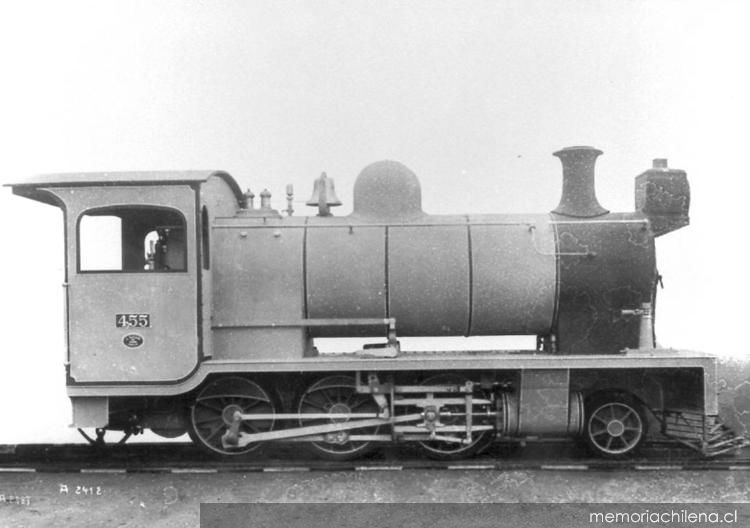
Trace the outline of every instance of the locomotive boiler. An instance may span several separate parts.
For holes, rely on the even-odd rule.
[[[712,456],[746,443],[719,422],[714,357],[703,354],[655,347],[652,319],[657,282],[654,239],[688,224],[689,188],[685,174],[660,159],[636,179],[635,212],[611,213],[599,204],[595,195],[594,164],[601,151],[588,147],[568,147],[555,153],[563,165],[563,190],[559,205],[548,214],[430,215],[422,211],[420,184],[415,174],[399,162],[385,161],[366,166],[355,181],[352,214],[334,217],[330,209],[340,204],[330,179],[322,175],[308,204],[319,209],[316,216],[292,216],[291,189],[286,216],[271,207],[268,191],[261,193],[259,206],[223,171],[115,173],[47,175],[12,186],[16,193],[63,209],[66,241],[67,383],[75,427],[136,433],[146,428],[169,438],[188,432],[197,445],[220,455],[244,454],[273,441],[302,442],[324,458],[356,458],[385,442],[414,442],[432,457],[457,458],[472,455],[493,441],[556,436],[581,437],[595,453],[610,457],[630,456],[650,435],[666,436]],[[495,336],[536,335],[536,350],[412,352],[400,348],[399,336]],[[375,342],[344,354],[319,354],[313,339],[319,337],[365,337]]]

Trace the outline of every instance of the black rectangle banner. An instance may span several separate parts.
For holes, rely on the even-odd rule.
[[[709,503],[697,504],[665,503],[659,504],[637,503],[617,504],[555,503],[548,504],[532,503],[511,504],[423,503],[253,503],[228,504],[207,503],[201,505],[200,517],[201,527],[210,528],[478,528],[599,528],[664,526],[673,528],[744,527],[750,526],[750,503]]]

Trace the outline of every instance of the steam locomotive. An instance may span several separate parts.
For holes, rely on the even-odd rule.
[[[600,151],[590,147],[568,147],[555,153],[563,166],[563,191],[559,206],[548,214],[430,215],[422,211],[420,184],[415,174],[402,164],[388,160],[368,165],[355,180],[352,214],[335,217],[330,210],[340,204],[332,180],[323,173],[308,204],[317,208],[317,216],[292,216],[292,190],[287,188],[288,210],[273,210],[268,191],[261,192],[259,207],[227,172],[138,172],[45,175],[12,186],[15,194],[62,208],[64,215],[66,254],[67,387],[75,428],[123,431],[127,435],[148,429],[170,439],[187,432],[197,445],[221,456],[243,455],[273,441],[301,442],[322,457],[340,460],[357,458],[384,443],[414,443],[431,457],[453,459],[471,456],[495,440],[569,436],[582,439],[598,456],[622,457],[634,454],[646,438],[659,433],[711,457],[746,444],[718,420],[715,358],[705,354],[655,347],[652,318],[658,275],[655,262],[654,238],[688,225],[690,191],[685,173],[659,159],[635,180],[635,212],[611,213],[597,202],[593,168]],[[536,335],[535,350],[466,350],[421,352],[401,350],[399,336],[495,336]],[[340,354],[320,354],[313,339],[324,337],[360,337],[374,340],[360,349]]]

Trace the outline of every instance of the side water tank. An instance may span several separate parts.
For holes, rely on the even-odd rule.
[[[428,215],[422,211],[419,181],[412,171],[396,161],[373,163],[364,169],[354,185],[354,212],[345,218],[319,217],[310,218],[307,225],[305,256],[307,318],[396,318],[398,334],[404,336],[492,335],[549,334],[554,320],[557,269],[554,234],[549,215],[513,215],[451,216]],[[312,328],[314,336],[382,335],[382,327],[356,327]]]

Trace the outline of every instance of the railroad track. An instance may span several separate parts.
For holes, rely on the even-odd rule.
[[[440,461],[428,459],[407,447],[387,447],[369,457],[347,462],[337,462],[315,459],[304,455],[296,446],[283,445],[271,447],[262,455],[238,457],[229,460],[212,458],[188,443],[138,443],[97,447],[80,444],[56,445],[12,445],[0,446],[0,472],[57,473],[208,473],[235,472],[390,471],[431,469],[440,470],[540,470],[563,471],[608,470],[630,471],[709,470],[750,471],[750,450],[743,450],[734,455],[709,459],[700,458],[691,451],[673,445],[653,444],[645,447],[638,458],[623,460],[606,460],[590,457],[577,445],[568,442],[550,443],[524,445],[524,447],[495,444],[481,455],[473,458],[456,461]]]

